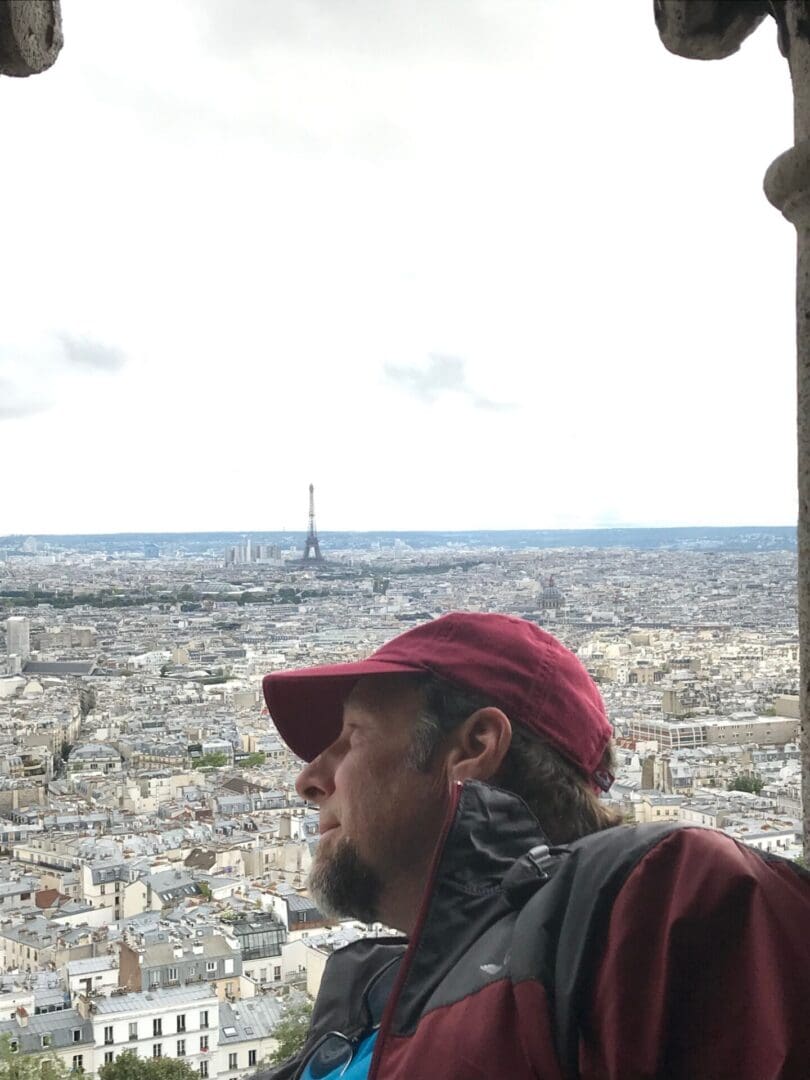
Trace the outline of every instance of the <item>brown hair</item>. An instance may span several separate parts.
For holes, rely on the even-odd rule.
[[[559,844],[620,824],[623,820],[622,812],[601,800],[581,771],[548,743],[519,726],[513,724],[511,745],[498,771],[491,779],[492,783],[521,797],[538,819],[550,841]],[[434,676],[429,676],[423,683],[424,705],[416,724],[408,757],[408,764],[422,771],[428,769],[445,736],[477,710],[495,704]],[[599,769],[614,772],[614,752],[612,741],[605,752]]]

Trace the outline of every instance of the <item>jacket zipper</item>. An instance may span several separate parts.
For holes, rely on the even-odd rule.
[[[451,791],[451,800],[431,864],[426,887],[423,893],[413,933],[401,962],[401,966],[383,1014],[368,1074],[368,1080],[377,1080],[384,1044],[403,984],[407,978],[414,954],[422,933],[446,841],[456,816],[462,787],[462,783],[456,780]]]

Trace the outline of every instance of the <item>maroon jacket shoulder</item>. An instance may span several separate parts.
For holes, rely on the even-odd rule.
[[[595,977],[582,1032],[580,1066],[582,1077],[631,1079],[639,1077],[710,1078],[733,1077],[737,1080],[805,1080],[810,1074],[810,1028],[805,1015],[810,993],[810,879],[784,860],[761,854],[712,829],[685,828],[673,831],[644,856],[628,876],[612,908],[603,953]]]

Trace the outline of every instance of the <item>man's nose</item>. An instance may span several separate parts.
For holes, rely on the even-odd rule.
[[[296,791],[301,798],[311,802],[318,803],[331,794],[334,789],[333,771],[329,765],[326,754],[322,754],[306,765],[297,778],[295,785]]]

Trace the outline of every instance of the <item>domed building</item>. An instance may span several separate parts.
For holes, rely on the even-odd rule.
[[[539,606],[544,615],[554,618],[563,613],[566,607],[566,602],[564,594],[556,585],[553,576],[550,576],[546,585],[543,589],[539,597]]]

